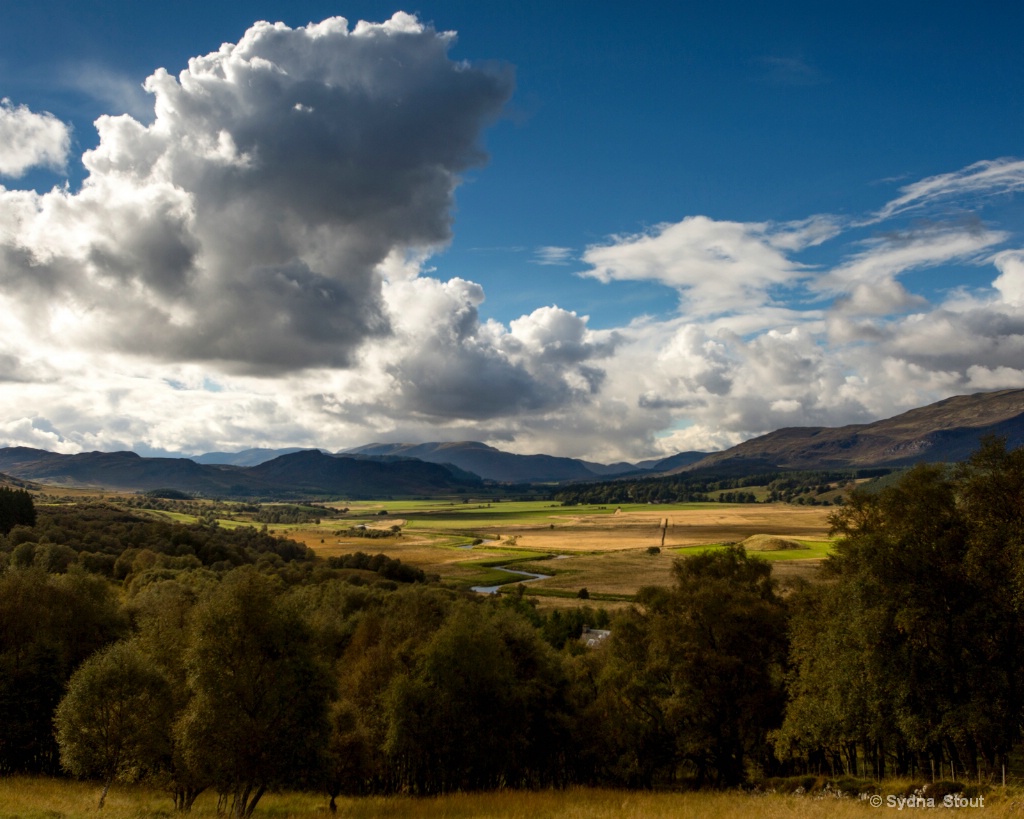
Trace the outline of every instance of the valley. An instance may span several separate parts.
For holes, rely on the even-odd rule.
[[[772,562],[778,578],[811,577],[827,552],[830,507],[777,504],[734,504],[712,503],[604,506],[565,506],[549,501],[378,501],[341,502],[306,507],[264,503],[259,510],[304,509],[308,515],[325,515],[307,522],[267,524],[270,534],[297,540],[325,559],[355,552],[381,553],[418,568],[459,589],[506,583],[509,591],[515,584],[495,567],[507,565],[553,575],[548,579],[523,586],[525,595],[547,605],[570,599],[578,604],[580,590],[585,588],[593,605],[626,603],[642,586],[670,584],[673,559],[762,534],[798,540],[805,549],[756,551],[758,555]],[[208,504],[209,512],[221,527],[260,525],[250,504]],[[183,524],[203,520],[202,505],[164,500],[165,509],[148,512]],[[338,517],[325,517],[329,510]]]

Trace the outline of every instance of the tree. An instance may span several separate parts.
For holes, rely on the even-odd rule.
[[[31,495],[25,489],[13,489],[9,487],[0,487],[0,534],[7,535],[16,525],[32,526],[36,525],[36,512]]]
[[[60,766],[58,749],[52,729],[54,711],[75,668],[94,652],[122,636],[128,625],[109,583],[74,569],[63,575],[48,575],[38,569],[9,569],[0,575],[0,772],[58,773]]]
[[[530,624],[509,609],[496,609],[476,602],[456,606],[442,627],[423,645],[412,673],[396,675],[386,695],[389,728],[385,748],[394,767],[403,775],[402,787],[420,794],[508,786],[541,786],[559,782],[566,743],[557,716],[565,699],[566,681],[556,655]]]
[[[829,585],[807,593],[808,601],[795,607],[791,701],[780,737],[781,746],[830,757],[829,765],[856,769],[859,754],[879,777],[891,763],[899,776],[948,761],[971,777],[979,775],[979,757],[991,772],[1019,738],[1024,706],[1021,689],[1024,655],[1021,587],[1024,538],[1024,452],[1007,453],[1001,441],[989,440],[970,460],[953,470],[940,465],[917,465],[896,484],[876,493],[854,492],[844,508],[832,516],[833,531],[843,536],[826,566]]]
[[[98,652],[84,662],[72,676],[66,694],[57,709],[54,720],[63,768],[76,775],[100,778],[104,786],[97,806],[102,810],[108,789],[114,780],[134,781],[160,766],[170,751],[170,689],[163,677],[152,668],[132,642],[120,642]]]
[[[424,645],[444,622],[455,598],[451,591],[417,585],[391,593],[374,590],[357,603],[349,591],[333,606],[337,612],[351,611],[354,616],[349,627],[354,626],[348,639],[338,639],[337,625],[319,624],[317,629],[335,645],[336,669],[339,686],[339,700],[334,710],[329,753],[330,757],[325,786],[332,799],[339,793],[393,792],[406,786],[406,773],[394,766],[384,750],[388,740],[390,708],[385,695],[397,677],[412,672]],[[336,594],[325,597],[319,606],[309,608],[315,613]],[[334,590],[343,589],[346,584],[334,584]],[[323,590],[332,591],[326,583]],[[356,613],[353,604],[362,609]]]
[[[747,555],[743,547],[732,547],[675,561],[673,568],[675,583],[671,589],[649,588],[640,591],[638,602],[643,606],[616,623],[610,647],[612,654],[599,685],[618,699],[634,726],[620,725],[620,733],[632,739],[619,749],[620,761],[616,767],[638,784],[648,784],[653,776],[674,779],[681,765],[691,769],[698,783],[710,782],[719,787],[735,786],[744,780],[748,761],[770,766],[772,759],[766,735],[780,723],[784,701],[783,673],[787,650],[785,605],[776,593],[769,563]]]
[[[273,581],[247,566],[230,572],[211,595],[195,609],[186,661],[191,697],[175,729],[186,764],[231,798],[231,812],[234,817],[250,817],[267,787],[316,780],[328,731],[327,710],[331,688],[329,677],[313,651],[310,632],[300,616],[282,602]]]
[[[131,601],[131,610],[138,629],[136,644],[149,663],[168,681],[171,693],[168,704],[171,723],[176,722],[191,698],[185,661],[189,637],[189,620],[204,583],[213,582],[201,575],[193,575],[190,582],[180,579],[159,581],[144,586]],[[209,783],[202,774],[188,765],[178,736],[171,734],[168,755],[155,780],[170,792],[177,812],[189,813],[196,799]]]

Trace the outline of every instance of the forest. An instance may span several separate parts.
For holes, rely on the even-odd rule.
[[[541,612],[518,591],[486,597],[446,587],[395,559],[364,554],[322,559],[300,544],[248,527],[172,523],[104,504],[37,506],[19,489],[0,495],[0,772],[89,777],[102,785],[145,780],[164,788],[177,811],[188,812],[200,793],[215,792],[233,817],[251,816],[266,791],[283,788],[320,792],[331,805],[340,794],[434,794],[469,790],[559,788],[577,784],[637,788],[727,788],[809,774],[872,780],[893,776],[993,781],[1019,748],[1024,708],[1024,452],[990,439],[970,460],[957,466],[921,465],[875,493],[854,489],[831,516],[839,540],[818,581],[782,590],[767,562],[734,546],[677,559],[671,586],[642,588],[633,605],[616,613],[585,607]],[[612,632],[599,648],[586,648],[580,634],[594,627]]]

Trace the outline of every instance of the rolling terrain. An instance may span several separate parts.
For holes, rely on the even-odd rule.
[[[878,422],[834,428],[822,427],[785,428],[747,441],[727,450],[710,455],[695,463],[674,468],[670,474],[692,471],[727,471],[731,473],[755,472],[767,468],[806,470],[877,467],[901,467],[920,462],[955,462],[964,460],[976,450],[981,439],[990,434],[1006,438],[1009,449],[1024,445],[1024,389],[955,396]]]

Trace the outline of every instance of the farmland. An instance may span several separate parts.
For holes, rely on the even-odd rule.
[[[338,502],[322,506],[278,508],[305,509],[306,523],[269,524],[268,532],[302,542],[324,558],[357,552],[382,553],[414,566],[456,587],[493,586],[515,579],[496,567],[507,566],[552,576],[529,584],[526,593],[554,606],[561,599],[575,599],[584,588],[595,603],[612,605],[629,600],[641,586],[670,584],[672,561],[680,556],[768,535],[783,540],[795,548],[752,549],[774,564],[777,577],[811,576],[828,551],[829,508],[780,504],[725,504],[721,503],[594,505],[565,506],[549,501],[380,501]],[[212,515],[225,528],[256,524],[250,506],[217,504],[204,513],[201,506],[173,504],[153,513],[181,523]],[[261,510],[273,510],[276,505],[264,504]]]
[[[371,503],[352,505],[346,515],[369,527],[401,526],[401,537],[368,540],[337,535],[321,527],[296,527],[287,532],[325,556],[369,548],[400,559],[459,586],[492,585],[509,579],[494,571],[493,566],[513,564],[518,568],[554,576],[528,585],[527,594],[545,599],[574,597],[585,587],[593,600],[611,602],[630,598],[643,585],[669,585],[674,557],[757,535],[777,535],[820,546],[785,554],[787,565],[778,572],[782,576],[811,573],[825,554],[820,545],[828,534],[828,509],[777,504],[704,504],[596,506],[564,506],[540,501],[527,502],[431,504],[427,503]]]

